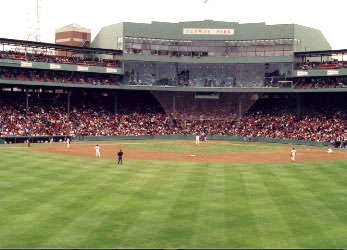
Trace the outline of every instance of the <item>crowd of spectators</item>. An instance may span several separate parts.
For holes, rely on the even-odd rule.
[[[140,110],[123,108],[116,114],[100,106],[82,105],[74,107],[70,113],[66,112],[64,106],[60,105],[55,106],[35,105],[27,109],[22,105],[12,105],[3,103],[0,112],[0,136],[49,136],[53,135],[80,136],[104,136],[127,135],[173,135],[186,134],[201,135],[225,135],[247,137],[258,137],[325,142],[345,142],[344,131],[346,110],[337,109],[332,106],[304,113],[300,116],[280,105],[260,106],[249,111],[243,117],[237,121],[228,118],[222,119],[193,120],[181,119],[175,119],[150,105],[142,105]]]
[[[104,74],[89,73],[85,73],[73,71],[61,71],[39,70],[11,69],[0,68],[0,79],[9,80],[31,81],[42,82],[61,83],[82,84],[105,85],[118,85],[119,83],[114,75]]]
[[[87,58],[75,56],[67,57],[69,56],[62,56],[50,55],[42,53],[35,53],[37,54],[29,53],[25,53],[13,51],[0,51],[0,59],[7,59],[24,61],[33,62],[57,63],[60,64],[71,64],[91,66],[110,67],[119,67],[115,60],[105,59],[100,59],[96,57],[92,58]]]
[[[347,86],[346,81],[347,83],[347,79],[343,77],[337,78],[326,77],[322,78],[312,78],[302,79],[298,80],[295,84],[295,88],[298,89],[307,89],[336,88],[346,88]]]
[[[336,59],[335,59],[331,61],[313,62],[308,60],[306,62],[297,64],[297,68],[300,70],[327,70],[334,69],[347,68],[347,61],[340,61]]]
[[[298,118],[294,113],[288,112],[275,113],[271,112],[265,112],[259,111],[245,115],[232,130],[231,134],[233,135],[251,137],[259,137],[283,139],[301,140],[323,142],[327,142],[340,141],[344,140],[343,136],[344,132],[344,126],[343,119],[347,113],[341,110],[334,112],[319,112],[307,113]]]

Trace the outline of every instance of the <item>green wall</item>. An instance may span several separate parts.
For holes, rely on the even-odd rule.
[[[195,140],[195,135],[148,135],[148,136],[145,135],[141,136],[88,136],[74,137],[73,140],[84,141],[105,141],[128,140],[136,140],[157,139],[163,139],[168,140],[166,139],[179,140]],[[322,142],[318,142],[298,140],[293,140],[277,139],[257,137],[251,137],[229,136],[207,136],[207,140],[218,140],[241,141],[250,141],[255,142],[274,143],[278,143],[299,145],[320,146],[327,146],[331,143]],[[62,138],[63,136],[35,136],[30,138],[34,140],[39,139],[45,140],[51,137],[55,138]],[[21,141],[29,137],[1,137],[0,141],[12,139],[16,138]],[[65,137],[70,137],[69,135]]]

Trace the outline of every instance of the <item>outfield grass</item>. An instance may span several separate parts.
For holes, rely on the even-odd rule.
[[[342,248],[347,246],[347,161],[268,163],[222,163],[169,162],[126,160],[122,167],[115,167],[113,159],[98,159],[59,155],[29,151],[25,148],[0,147],[0,248],[134,248]]]
[[[194,140],[137,140],[135,141],[131,140],[115,141],[105,141],[100,144],[113,144],[117,143],[126,147],[141,149],[154,150],[168,152],[191,153],[226,153],[239,152],[262,151],[271,151],[280,150],[286,148],[289,153],[292,146],[293,145],[283,144],[266,143],[254,142],[224,141],[220,141],[210,140],[206,143],[202,141],[199,146],[196,146]],[[96,144],[101,142],[94,142],[87,141],[78,143],[85,144]],[[296,148],[307,148],[307,146],[295,145]]]

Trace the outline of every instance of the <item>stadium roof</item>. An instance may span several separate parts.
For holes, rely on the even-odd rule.
[[[329,50],[313,51],[299,52],[295,52],[294,55],[298,57],[316,57],[325,56],[340,55],[347,54],[347,49],[344,49],[340,50]]]
[[[0,44],[5,45],[11,45],[27,47],[45,49],[51,49],[65,51],[69,51],[83,53],[107,54],[110,55],[122,55],[122,51],[120,50],[108,49],[97,48],[83,47],[64,45],[49,43],[30,41],[24,40],[20,40],[4,38],[0,38]]]

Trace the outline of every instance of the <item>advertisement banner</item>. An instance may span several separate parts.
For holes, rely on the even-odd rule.
[[[77,66],[77,71],[88,71],[88,67],[86,66]]]
[[[339,71],[337,70],[327,70],[327,75],[339,75]]]
[[[297,76],[307,76],[308,74],[308,72],[306,71],[297,71]]]
[[[61,69],[61,65],[55,64],[50,64],[50,69]]]
[[[216,29],[198,28],[184,28],[183,30],[183,34],[186,35],[234,35],[234,29]]]
[[[106,72],[109,73],[117,73],[117,69],[115,68],[106,68]]]
[[[22,61],[21,63],[21,67],[32,67],[32,63],[30,62],[26,62]]]

